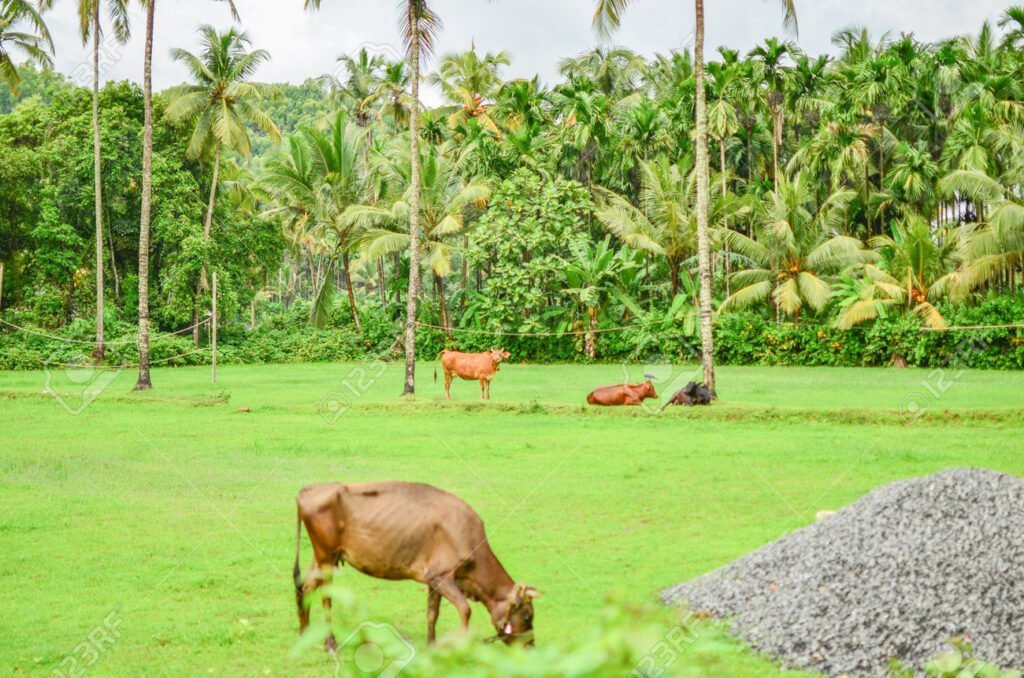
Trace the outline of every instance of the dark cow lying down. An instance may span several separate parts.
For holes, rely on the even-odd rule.
[[[648,380],[642,384],[609,386],[597,389],[588,395],[587,402],[592,405],[605,406],[640,406],[644,400],[650,398],[656,399],[659,397],[652,382]]]
[[[486,352],[480,353],[463,353],[455,351],[443,350],[440,354],[445,377],[445,397],[450,400],[450,390],[451,384],[456,377],[466,380],[479,380],[481,392],[481,399],[490,400],[490,388],[491,382],[499,369],[500,363],[510,357],[510,353],[501,349],[492,348]],[[436,384],[437,378],[437,372],[435,365],[434,379]]]
[[[391,580],[414,580],[428,585],[428,642],[433,642],[442,595],[458,609],[463,631],[468,629],[471,601],[481,602],[488,610],[499,638],[508,644],[519,638],[532,646],[533,608],[531,600],[539,595],[533,587],[515,583],[493,553],[487,541],[482,520],[472,508],[454,495],[423,483],[381,482],[364,484],[328,484],[305,487],[297,496],[298,512],[297,544],[294,574],[301,632],[309,625],[310,613],[304,603],[304,596],[330,581],[334,570],[345,562],[368,576]],[[314,562],[303,580],[299,562],[303,523],[313,545]],[[323,607],[330,617],[330,596],[323,596]],[[328,650],[336,647],[333,634],[327,638]]]
[[[703,384],[699,384],[691,381],[687,386],[680,390],[667,402],[661,408],[662,411],[670,405],[687,406],[705,406],[710,405],[713,400],[717,399],[717,395],[714,390]]]

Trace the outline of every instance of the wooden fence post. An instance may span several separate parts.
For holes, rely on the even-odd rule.
[[[212,382],[216,384],[217,378],[217,338],[218,316],[217,301],[218,297],[217,288],[217,274],[215,270],[212,275],[212,306],[211,329],[212,367]]]

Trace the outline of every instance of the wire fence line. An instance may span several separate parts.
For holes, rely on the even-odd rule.
[[[489,336],[516,337],[526,338],[531,337],[559,337],[583,334],[600,334],[620,332],[633,329],[640,329],[661,323],[638,324],[608,328],[599,328],[591,330],[584,329],[559,332],[546,331],[542,332],[506,332],[454,327],[447,328],[443,326],[417,321],[416,326],[447,332],[466,334],[473,334]]]
[[[468,328],[451,327],[416,321],[417,327],[425,328],[453,334],[469,334],[485,336],[523,338],[558,338],[568,336],[591,334],[608,334],[636,330],[649,329],[664,322],[659,320],[654,322],[590,329],[576,329],[564,331],[514,332]],[[25,327],[0,319],[0,324],[19,332],[62,343],[94,346],[96,341],[61,337],[30,328]],[[1009,323],[992,325],[951,326],[943,328],[921,327],[917,329],[921,332],[981,331],[1003,329],[1024,329],[1024,323]],[[207,318],[185,328],[152,337],[151,342],[187,333],[210,323],[211,319]],[[830,325],[815,323],[804,323],[800,324],[786,323],[779,327],[816,327],[834,330],[840,329]],[[136,345],[138,340],[128,341],[105,341],[104,346]],[[870,331],[871,327],[851,327],[839,331]],[[662,329],[659,334],[680,333],[674,329]],[[181,356],[190,355],[200,351],[196,350]]]
[[[62,343],[95,346],[97,342],[93,340],[84,340],[61,337],[11,323],[0,318],[0,323],[16,331]],[[185,328],[150,338],[151,343],[162,339],[187,333],[210,322],[209,317]],[[128,340],[124,341],[104,341],[104,346],[121,346],[136,345],[138,340]]]
[[[1024,323],[1008,323],[1010,324],[988,325],[958,326],[954,326],[943,328],[928,328],[926,327],[920,328],[922,332],[935,332],[958,331],[977,331],[1001,329],[1024,329]]]
[[[449,327],[417,321],[416,326],[453,334],[467,334],[497,337],[528,338],[556,338],[579,335],[617,333],[630,330],[649,329],[654,325],[661,324],[661,321],[647,324],[637,324],[607,328],[569,330],[560,332],[547,331],[541,332],[506,332],[467,328]],[[1001,329],[1024,329],[1024,323],[1013,323],[1009,324],[964,326],[954,326],[942,328],[920,327],[919,332],[981,331]],[[805,323],[799,324],[787,323],[778,326],[794,328],[814,327],[845,332],[857,331],[864,332],[871,331],[871,327],[854,327],[843,329],[830,325],[818,323]],[[664,329],[657,333],[666,334],[680,334],[676,329]]]

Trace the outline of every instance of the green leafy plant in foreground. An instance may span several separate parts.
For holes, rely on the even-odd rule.
[[[323,587],[332,602],[333,631],[339,646],[338,654],[324,659],[334,664],[336,676],[364,676],[391,666],[407,676],[464,676],[509,675],[542,677],[675,675],[673,668],[681,667],[687,648],[703,637],[719,634],[718,630],[685,614],[673,625],[672,616],[680,613],[640,606],[623,606],[610,601],[594,615],[594,624],[580,631],[569,643],[545,644],[541,636],[536,647],[508,646],[493,639],[455,632],[443,637],[437,645],[426,649],[416,648],[395,628],[368,618],[351,590],[337,585]],[[319,652],[328,631],[328,624],[321,622],[312,624],[295,646],[294,653]],[[320,607],[315,594],[306,600],[313,610]]]
[[[1021,672],[1014,670],[1008,671],[975,658],[972,645],[962,638],[953,638],[950,642],[950,649],[931,660],[925,665],[925,675],[931,678],[1021,678]],[[890,674],[891,678],[914,678],[916,672],[894,660],[891,664]]]

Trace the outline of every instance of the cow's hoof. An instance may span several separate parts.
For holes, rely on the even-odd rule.
[[[333,635],[328,637],[325,643],[325,651],[333,655],[337,653],[337,646],[336,641]]]

